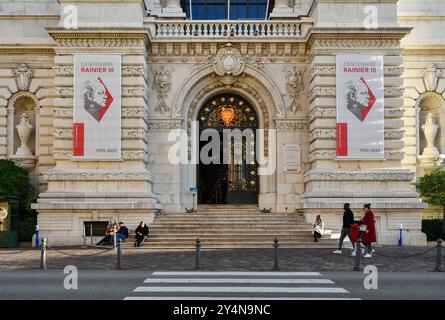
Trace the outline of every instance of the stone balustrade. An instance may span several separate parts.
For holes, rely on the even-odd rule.
[[[277,21],[215,21],[187,21],[181,20],[175,21],[169,20],[167,21],[159,21],[155,22],[155,27],[151,37],[158,38],[195,37],[213,38],[224,37],[247,37],[245,38],[256,37],[272,38],[283,37],[298,37],[302,36],[301,26],[301,22]]]

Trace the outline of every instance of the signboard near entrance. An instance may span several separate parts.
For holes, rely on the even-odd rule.
[[[283,171],[285,172],[292,171],[296,173],[299,173],[301,168],[300,153],[300,145],[298,144],[285,144],[283,147]]]
[[[73,131],[73,158],[78,159],[121,160],[121,55],[75,55],[74,68],[74,108]]]

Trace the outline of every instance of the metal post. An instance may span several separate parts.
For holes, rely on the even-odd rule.
[[[200,255],[200,249],[201,245],[200,240],[199,238],[196,239],[196,243],[195,262],[195,270],[201,270]]]
[[[93,226],[91,222],[90,225],[90,244],[93,245]]]
[[[353,270],[356,271],[362,271],[360,267],[360,263],[361,249],[361,241],[362,243],[361,237],[359,237],[355,246],[355,253],[356,253],[354,266]]]
[[[440,272],[442,271],[442,239],[438,239],[437,242],[437,249],[436,262],[436,266],[435,271]]]
[[[279,241],[276,237],[274,240],[274,263],[273,270],[275,271],[279,270]]]
[[[42,238],[41,247],[41,256],[40,269],[47,270],[46,258],[47,244],[46,238]]]
[[[121,270],[122,268],[121,261],[122,257],[121,252],[121,239],[118,239],[117,242],[117,267],[116,265],[117,270]]]
[[[36,225],[35,241],[35,247],[38,248],[40,247],[40,240],[39,227],[40,226]]]
[[[84,222],[83,227],[83,244],[85,248],[86,245],[86,227]]]
[[[117,248],[117,231],[115,231],[113,235],[114,241],[114,245],[116,251]]]

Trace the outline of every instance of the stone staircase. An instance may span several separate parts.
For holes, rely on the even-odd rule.
[[[311,225],[306,222],[301,214],[293,213],[261,213],[257,206],[212,205],[211,206],[199,206],[197,213],[189,214],[174,214],[164,213],[158,215],[150,226],[150,236],[143,246],[155,249],[195,249],[195,240],[199,237],[201,241],[201,249],[208,249],[219,248],[223,249],[232,248],[272,248],[274,238],[279,238],[281,248],[305,248],[309,247],[326,248],[334,248],[337,241],[326,238],[317,243],[313,241]]]

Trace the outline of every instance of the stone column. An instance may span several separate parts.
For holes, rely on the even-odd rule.
[[[167,0],[166,5],[167,6],[162,9],[162,14],[161,12],[160,17],[167,18],[179,18],[181,19],[186,17],[186,15],[183,11],[181,7],[180,2],[179,0]]]
[[[289,0],[275,0],[275,5],[272,12],[270,16],[270,18],[274,19],[287,18],[293,16],[293,9],[289,7]]]

